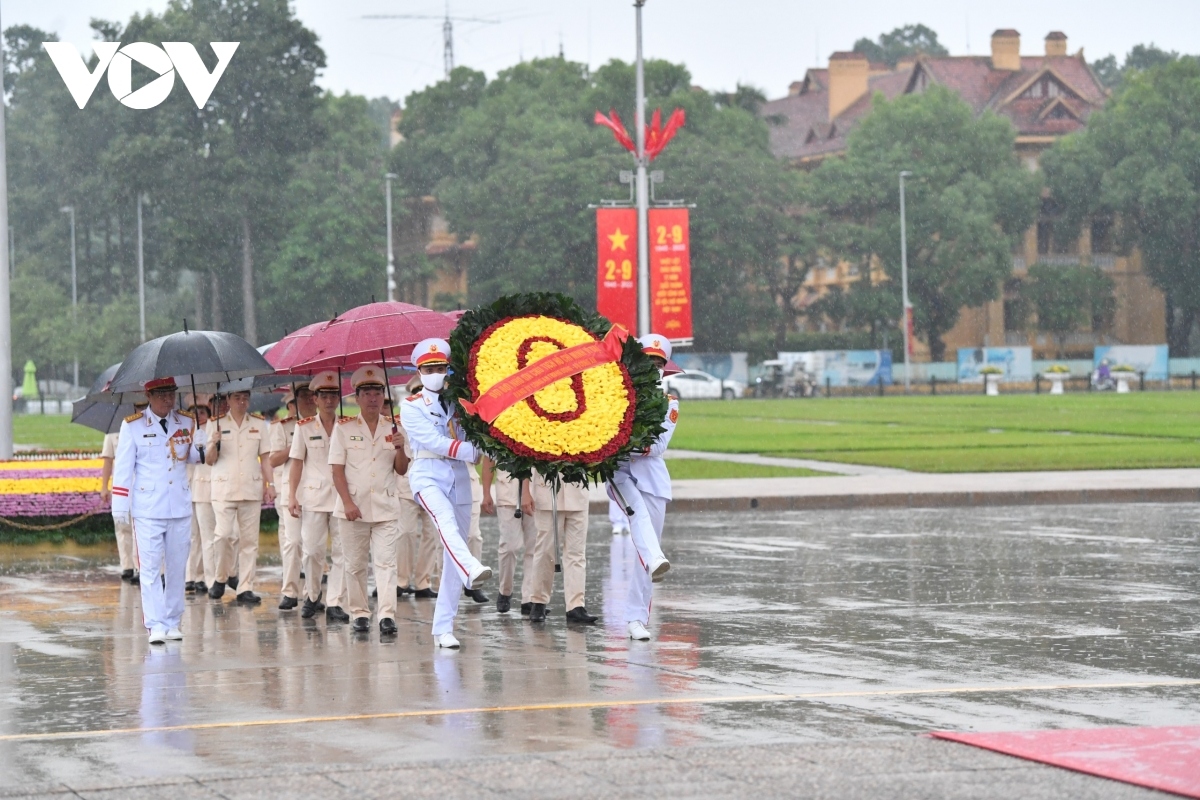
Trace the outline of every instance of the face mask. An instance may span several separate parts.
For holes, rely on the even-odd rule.
[[[434,373],[426,374],[422,373],[420,377],[423,387],[433,392],[440,392],[444,385],[446,373]]]
[[[662,369],[658,369],[659,379],[660,377],[660,383],[664,380],[665,376],[665,371]]]

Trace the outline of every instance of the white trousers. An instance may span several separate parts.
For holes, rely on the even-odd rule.
[[[327,540],[332,540],[333,567],[329,570],[328,591],[328,605],[341,605],[344,582],[344,567],[338,522],[331,512],[302,511],[300,521],[303,570],[305,574],[303,589],[305,599],[315,602],[320,600],[322,589],[322,578],[325,574],[327,547]]]
[[[641,492],[630,476],[619,473],[612,481],[617,484],[621,494],[634,512],[633,516],[628,519],[631,540],[634,545],[638,561],[631,573],[625,614],[626,622],[639,621],[644,624],[648,623],[652,602],[652,582],[648,565],[663,557],[661,538],[665,517],[667,499]],[[615,499],[611,485],[608,490],[611,499]]]
[[[444,548],[442,575],[435,607],[432,631],[434,636],[452,632],[454,621],[463,589],[469,580],[470,573],[479,567],[480,563],[470,552],[467,541],[470,528],[472,508],[472,503],[452,504],[444,492],[438,489],[426,489],[415,493],[415,497],[434,521]]]
[[[534,560],[537,532],[534,515],[524,514],[520,519],[514,516],[517,507],[496,505],[499,532],[498,555],[499,585],[499,594],[512,596],[518,552],[523,550],[523,565],[521,589],[521,602],[532,602],[534,579]]]
[[[620,505],[610,498],[608,511],[610,523],[614,529],[620,529],[629,530],[629,521]]]
[[[191,538],[191,517],[162,519],[142,518],[133,520],[133,527],[137,542],[141,581],[140,590],[144,625],[148,631],[156,627],[167,629],[179,627],[184,610],[184,595],[185,573]],[[162,578],[165,574],[165,589]]]
[[[396,556],[399,527],[397,520],[369,522],[361,520],[351,521],[339,519],[338,526],[342,545],[349,607],[345,609],[352,619],[370,616],[367,587],[368,583],[368,566],[372,560],[377,593],[377,619],[396,619]]]
[[[399,522],[400,528],[397,551],[398,586],[418,590],[431,588],[431,577],[436,571],[438,557],[441,553],[442,547],[433,523],[416,501],[401,497]]]
[[[298,599],[301,591],[300,576],[302,570],[302,518],[293,517],[288,510],[288,502],[275,504],[279,520],[278,536],[282,567],[282,576],[281,595]]]

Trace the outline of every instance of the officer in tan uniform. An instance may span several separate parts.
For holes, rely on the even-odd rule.
[[[562,551],[563,589],[568,621],[589,624],[596,622],[598,618],[588,613],[584,603],[586,584],[586,538],[588,526],[589,498],[587,489],[574,484],[563,483],[554,499],[550,485],[536,472],[524,491],[523,510],[532,511],[536,521],[537,533],[534,560],[535,579],[530,621],[545,620],[546,611],[553,589],[555,556],[554,505],[556,500],[558,523],[557,542]]]
[[[397,596],[408,593],[419,599],[435,599],[438,593],[432,588],[438,559],[442,549],[434,524],[414,498],[406,475],[397,474],[400,506],[400,530],[397,559],[398,582]],[[420,394],[422,387],[419,377],[414,376],[405,387],[405,394],[410,395]],[[406,440],[405,451],[411,461],[413,454]]]
[[[480,477],[473,465],[467,470],[471,486],[471,515],[467,541],[469,551],[476,560],[482,560],[482,534],[480,524],[484,494]],[[490,598],[479,588],[472,588],[464,586],[464,596],[468,597],[478,604],[486,604]]]
[[[121,579],[134,584],[139,584],[136,543],[132,525],[114,519],[114,525],[121,571]],[[100,500],[105,504],[111,503],[111,481],[113,473],[113,466],[119,441],[119,432],[106,433],[103,440],[101,455],[102,463]],[[134,411],[140,413],[147,407],[148,402],[134,403]]]
[[[232,554],[236,546],[240,574],[236,576],[237,602],[247,604],[261,604],[261,598],[253,592],[258,553],[261,504],[272,502],[274,498],[268,455],[270,451],[268,423],[261,415],[249,413],[251,378],[223,385],[228,390],[229,413],[210,421],[206,427],[206,461],[211,467],[211,491],[216,522],[217,570],[208,595],[215,600],[222,597],[232,569]]]
[[[381,636],[394,636],[397,631],[395,620],[397,571],[395,562],[399,532],[399,495],[395,476],[407,472],[409,460],[404,449],[404,435],[394,424],[392,417],[382,414],[386,393],[385,373],[381,367],[370,365],[357,369],[350,378],[360,410],[360,416],[341,419],[333,432],[329,449],[329,462],[337,496],[334,513],[341,533],[351,618],[355,632],[367,633],[371,625],[367,591],[368,554],[373,555],[378,598],[377,611]]]
[[[279,543],[282,567],[281,599],[278,608],[282,610],[293,610],[299,605],[300,585],[300,575],[303,570],[302,563],[301,519],[288,513],[291,497],[289,485],[288,465],[298,418],[312,418],[316,411],[313,395],[307,386],[299,386],[294,396],[290,391],[284,401],[290,413],[286,418],[272,423],[270,427],[270,464],[273,470],[274,486],[277,493],[277,506],[279,521]]]
[[[499,590],[496,606],[499,613],[507,613],[510,609],[518,552],[523,551],[523,565],[521,589],[521,612],[527,615],[531,612],[534,580],[533,566],[537,531],[534,515],[524,513],[521,507],[520,482],[507,473],[497,469],[493,461],[485,456],[482,460],[482,512],[489,515],[494,513],[497,517],[499,532],[498,554]]]
[[[307,387],[315,395],[316,415],[298,420],[290,451],[289,488],[290,495],[289,516],[300,519],[305,598],[301,612],[302,619],[312,618],[324,608],[327,622],[349,622],[349,617],[344,610],[346,604],[343,551],[337,520],[333,515],[336,497],[328,457],[330,440],[338,421],[337,412],[341,394],[339,376],[332,370],[315,375]],[[326,590],[327,605],[321,602],[322,580],[326,565],[327,540],[333,557]]]
[[[215,531],[215,518],[213,514],[211,500],[211,467],[202,462],[188,465],[188,472],[192,495],[191,549],[187,564],[185,591],[207,593],[209,583],[214,580],[215,573],[213,538]],[[205,428],[210,417],[208,405],[194,404],[188,409],[192,414],[197,428],[192,442],[200,453],[204,454]]]

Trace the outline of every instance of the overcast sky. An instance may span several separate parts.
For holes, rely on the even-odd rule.
[[[812,65],[824,65],[830,53],[850,48],[855,40],[918,21],[932,27],[953,54],[987,54],[991,32],[1000,27],[1020,30],[1023,54],[1040,54],[1046,32],[1059,29],[1067,33],[1072,54],[1082,46],[1089,61],[1113,52],[1121,56],[1135,44],[1153,42],[1166,49],[1200,53],[1200,0],[1007,0],[852,0],[845,2],[786,0],[649,0],[645,12],[645,54],[687,64],[697,84],[713,89],[729,89],[739,82],[760,86],[772,97],[779,96]],[[293,0],[300,18],[317,33],[329,61],[320,82],[330,89],[398,99],[443,77],[441,16],[445,11],[445,0]],[[561,44],[567,57],[597,66],[613,58],[631,60],[634,54],[634,16],[631,0],[450,0],[451,16],[492,20],[492,24],[462,20],[454,24],[455,63],[481,69],[490,76],[521,59],[556,54]],[[87,20],[95,16],[124,21],[136,11],[162,10],[167,0],[0,0],[3,26],[25,23],[46,29],[84,49],[91,38]],[[438,18],[395,20],[362,19],[371,14],[425,15]]]

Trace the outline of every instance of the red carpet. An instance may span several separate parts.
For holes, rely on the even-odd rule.
[[[1047,764],[1194,798],[1200,798],[1200,726],[1182,727],[1142,727],[988,733],[934,732],[934,737],[963,743]]]

